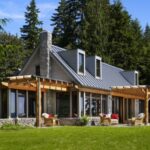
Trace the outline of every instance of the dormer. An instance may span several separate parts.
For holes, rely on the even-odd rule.
[[[131,83],[130,84],[134,85],[138,85],[139,83],[139,72],[137,71],[123,71],[122,74],[127,81]]]
[[[102,79],[102,66],[101,57],[97,56],[90,56],[86,58],[86,67],[89,72],[97,79]]]
[[[81,75],[85,75],[85,51],[84,51],[80,49],[76,49],[78,50],[74,50],[62,51],[58,53],[61,55],[61,56],[67,63],[77,74]]]

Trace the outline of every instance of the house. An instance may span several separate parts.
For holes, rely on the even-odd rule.
[[[122,69],[103,62],[101,57],[97,56],[86,56],[86,52],[80,49],[72,50],[67,50],[54,45],[52,45],[52,35],[48,32],[44,31],[41,33],[39,46],[33,53],[21,71],[19,76],[9,77],[1,83],[0,98],[0,118],[2,118],[0,122],[12,121],[16,118],[21,122],[35,122],[35,117],[37,122],[37,126],[40,126],[41,122],[41,112],[56,114],[61,118],[75,118],[76,116],[80,117],[83,115],[87,115],[93,118],[99,116],[99,113],[118,113],[120,117],[120,122],[125,123],[128,119],[142,112],[146,113],[146,123],[148,123],[149,113],[149,86],[139,86],[139,73],[136,71],[126,71]]]

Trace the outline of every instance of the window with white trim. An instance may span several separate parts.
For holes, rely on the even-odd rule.
[[[140,84],[138,82],[138,73],[135,73],[135,85],[136,85]]]
[[[101,63],[100,59],[96,59],[96,77],[100,78],[101,76]]]
[[[79,73],[83,73],[84,75],[84,54],[80,53],[79,54],[79,58],[78,65],[78,69]]]

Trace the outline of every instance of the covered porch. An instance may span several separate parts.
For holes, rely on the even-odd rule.
[[[10,77],[1,82],[0,95],[0,117],[2,121],[5,119],[14,120],[18,119],[19,120],[27,120],[27,121],[36,119],[36,126],[41,126],[41,114],[44,112],[53,111],[56,115],[56,93],[64,93],[69,93],[71,88],[73,87],[73,84],[69,82],[57,80],[53,80],[41,77],[34,76],[30,75],[26,75],[22,76],[18,76]]]
[[[128,111],[136,109],[140,109],[140,112],[145,114],[145,124],[147,124],[149,123],[150,115],[150,100],[149,102],[150,96],[150,87],[146,85],[139,85],[135,86],[113,86],[112,88],[111,95],[114,96],[122,97],[122,104],[121,108],[122,110],[121,114],[123,122],[124,123],[125,123],[127,118],[127,114],[130,114],[130,117],[136,117],[134,116],[136,115],[131,112]],[[139,105],[137,107],[136,104],[137,100],[139,103]]]

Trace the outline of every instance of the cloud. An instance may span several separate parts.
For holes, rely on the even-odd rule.
[[[10,13],[2,11],[0,11],[0,18],[4,18],[17,19],[24,19],[24,14],[18,13]]]

